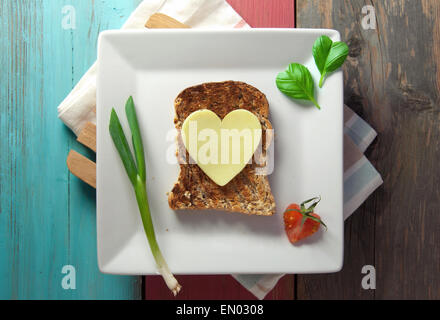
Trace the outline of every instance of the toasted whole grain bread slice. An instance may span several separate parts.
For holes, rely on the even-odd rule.
[[[245,167],[243,171],[239,174],[225,186],[221,187],[215,183],[201,170],[197,164],[185,163],[180,163],[180,173],[178,179],[168,197],[169,207],[174,210],[193,209],[210,209],[242,213],[252,215],[262,215],[269,216],[275,214],[275,203],[267,176],[256,174],[257,164],[253,162]],[[254,87],[242,82],[227,81],[216,83],[207,83],[187,88],[179,94],[175,101],[175,127],[180,132],[184,120],[192,113],[198,110],[205,109],[213,111],[222,119],[230,112],[237,109],[245,109],[256,115],[261,123],[263,131],[263,156],[269,144],[270,135],[266,134],[266,129],[273,129],[269,119],[269,107],[268,102],[264,94]],[[189,158],[179,135],[177,141],[178,147],[177,156],[180,160]]]

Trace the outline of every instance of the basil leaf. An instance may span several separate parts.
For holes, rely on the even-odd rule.
[[[288,96],[295,99],[311,101],[318,109],[322,109],[317,102],[314,97],[314,82],[311,74],[309,70],[304,66],[296,63],[291,63],[287,70],[278,74],[276,81],[277,86],[279,90]]]
[[[322,88],[324,80],[327,74],[335,71],[342,66],[345,61],[347,57],[349,52],[349,48],[347,44],[343,42],[334,42],[327,36],[322,36],[316,40],[313,49],[313,54],[317,67],[321,74],[321,78],[319,83],[319,87]]]
[[[315,61],[316,64],[321,74],[323,74],[325,69],[325,66],[327,58],[332,46],[333,42],[329,37],[325,36],[322,36],[316,40],[313,47],[313,54]]]

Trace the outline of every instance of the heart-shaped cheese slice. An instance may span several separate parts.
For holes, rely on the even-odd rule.
[[[222,120],[213,112],[207,109],[203,109],[190,114],[185,120],[182,126],[182,136],[183,142],[191,157],[206,174],[211,179],[220,186],[224,186],[240,173],[251,160],[260,143],[262,135],[262,129],[259,119],[252,113],[243,109],[236,110],[231,112]]]

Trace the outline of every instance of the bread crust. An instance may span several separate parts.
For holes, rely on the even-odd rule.
[[[269,216],[275,214],[275,203],[267,175],[256,175],[257,164],[253,163],[245,167],[243,171],[239,174],[225,186],[221,187],[214,183],[200,168],[197,164],[181,163],[179,177],[168,197],[169,207],[174,210],[193,209],[191,210],[210,209],[232,212],[238,212],[251,215],[260,215]],[[254,87],[243,82],[227,81],[225,82],[206,83],[188,88],[182,91],[175,100],[175,127],[180,132],[184,120],[192,113],[198,110],[205,109],[213,111],[222,119],[233,110],[246,109],[258,117],[263,128],[263,157],[270,142],[266,143],[266,130],[272,128],[269,118],[269,105],[265,95]],[[179,136],[177,140],[178,150],[176,155],[180,159],[190,159]]]

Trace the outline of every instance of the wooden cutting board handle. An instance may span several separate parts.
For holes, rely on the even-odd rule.
[[[95,152],[96,152],[96,125],[92,123],[89,122],[80,133],[77,139],[77,141],[81,143],[87,147]]]
[[[83,156],[75,151],[71,150],[67,158],[67,165],[70,172],[77,177],[94,188],[96,188],[96,163]],[[166,15],[159,13],[157,13],[152,15],[145,25],[146,27],[151,29],[190,28],[190,27]],[[92,123],[87,123],[83,130],[79,134],[77,141],[81,143],[95,152],[96,152],[96,125]]]
[[[152,29],[158,29],[175,28],[173,29],[180,28],[190,28],[190,27],[168,16],[164,14],[158,13],[152,15],[145,25],[145,27]]]
[[[70,172],[77,177],[92,187],[96,189],[96,163],[92,161],[80,154],[73,150],[71,150],[68,156],[67,161],[67,165]]]

